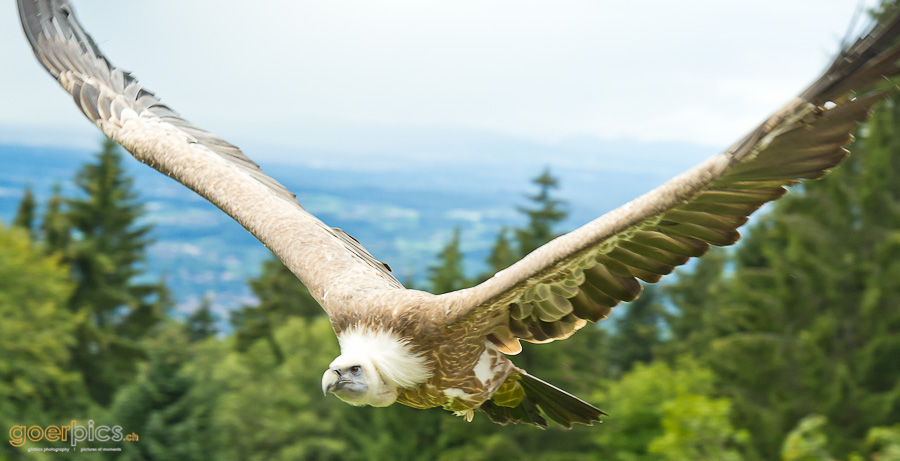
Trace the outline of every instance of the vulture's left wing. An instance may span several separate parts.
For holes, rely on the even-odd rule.
[[[749,215],[767,202],[781,197],[787,190],[783,187],[807,179],[821,178],[849,154],[843,147],[851,141],[853,128],[868,116],[871,107],[896,89],[886,78],[898,75],[900,21],[896,16],[878,21],[869,32],[843,51],[824,74],[800,95],[725,152],[715,156],[644,195],[570,233],[553,240],[478,286],[440,296],[453,307],[449,322],[474,322],[482,326],[485,315],[499,318],[491,326],[490,338],[509,354],[520,350],[517,338],[539,343],[565,338],[590,321],[602,320],[618,302],[634,300],[642,290],[637,278],[652,284],[681,264],[706,252],[710,245],[724,246],[733,244],[741,237],[736,229],[746,222]]]

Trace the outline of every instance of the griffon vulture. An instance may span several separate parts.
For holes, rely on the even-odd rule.
[[[617,303],[634,300],[642,290],[638,280],[653,284],[676,267],[704,254],[711,245],[731,245],[739,239],[738,229],[762,204],[783,196],[786,185],[822,177],[845,158],[852,131],[894,87],[887,79],[898,74],[900,20],[885,17],[840,53],[829,68],[802,93],[724,151],[636,199],[543,246],[478,286],[440,295],[404,288],[386,266],[371,256],[357,241],[306,212],[291,192],[266,174],[237,147],[185,120],[127,73],[113,66],[79,24],[67,0],[17,0],[24,31],[40,64],[72,95],[79,108],[104,134],[122,145],[138,159],[187,186],[231,216],[269,248],[304,283],[329,316],[342,351],[322,377],[323,391],[354,405],[388,406],[396,402],[416,408],[442,407],[468,419],[478,409],[497,423],[524,422],[546,427],[548,417],[567,428],[573,423],[591,424],[603,414],[599,409],[517,368],[506,356],[520,351],[519,340],[541,343],[567,338],[588,323],[603,320]]]

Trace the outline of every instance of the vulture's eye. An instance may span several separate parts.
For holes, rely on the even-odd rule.
[[[358,375],[361,370],[361,367],[359,366],[353,366],[348,370],[354,375]]]

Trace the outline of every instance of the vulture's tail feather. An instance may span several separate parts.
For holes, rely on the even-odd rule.
[[[571,428],[573,423],[591,425],[596,421],[600,421],[600,417],[606,413],[588,403],[563,390],[525,372],[512,373],[507,380],[511,387],[518,387],[520,395],[516,406],[509,406],[509,401],[501,402],[497,395],[483,404],[480,408],[495,423],[503,424],[524,422],[543,428],[548,425],[544,415],[566,428]],[[517,390],[513,389],[511,393],[515,394]]]

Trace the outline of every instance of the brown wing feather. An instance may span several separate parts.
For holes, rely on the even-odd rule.
[[[516,338],[539,343],[566,338],[587,322],[602,320],[616,303],[634,300],[642,291],[638,279],[652,284],[682,264],[705,253],[711,245],[731,245],[741,237],[737,230],[761,205],[784,195],[785,187],[806,179],[819,179],[849,155],[843,147],[852,140],[851,131],[869,114],[871,107],[896,88],[884,79],[899,74],[900,46],[894,45],[900,32],[900,20],[895,16],[875,24],[870,31],[837,57],[831,67],[799,96],[726,151],[710,159],[652,191],[586,225],[547,244],[489,280],[473,288],[443,295],[454,308],[447,318],[452,322],[473,322],[485,316],[506,316],[507,322],[487,333],[507,353],[518,353]]]

